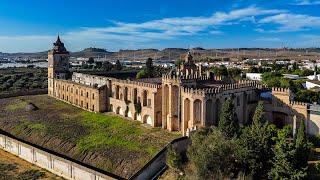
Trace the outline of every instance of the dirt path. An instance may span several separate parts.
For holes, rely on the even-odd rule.
[[[64,179],[60,177],[34,165],[26,161],[7,152],[0,149],[0,180],[24,180],[29,179],[38,180],[36,179],[43,180],[60,180]]]

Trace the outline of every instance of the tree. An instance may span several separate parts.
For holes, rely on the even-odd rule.
[[[258,105],[255,110],[255,112],[253,118],[253,123],[257,125],[259,125],[265,122],[264,115],[264,103],[263,101],[259,101],[258,104]]]
[[[258,73],[258,68],[257,68],[254,66],[250,66],[247,71],[249,73]]]
[[[272,138],[268,128],[268,123],[264,123],[264,102],[260,101],[255,111],[252,124],[244,129],[240,137],[240,145],[241,147],[238,152],[238,158],[242,165],[242,171],[252,175],[253,179],[267,179],[267,174],[270,168],[270,164],[269,161],[272,156],[271,145],[272,141],[271,138]]]
[[[222,111],[220,117],[219,126],[218,126],[221,132],[225,137],[230,139],[234,137],[237,137],[239,133],[239,124],[238,119],[236,114],[236,110],[232,100],[230,96],[223,104]]]
[[[174,63],[177,68],[180,68],[181,64],[185,61],[181,59],[179,59],[174,62]]]
[[[304,120],[301,120],[300,127],[299,127],[296,140],[295,145],[297,152],[296,156],[297,164],[297,168],[300,167],[307,167],[308,165],[308,157],[310,152],[310,148],[308,144],[307,137],[305,131],[305,127]]]
[[[273,149],[274,157],[272,160],[272,168],[270,172],[268,173],[269,177],[275,180],[280,180],[305,179],[307,175],[306,168],[297,168],[296,163],[295,165],[296,152],[297,152],[295,147],[293,143],[285,138],[279,138]]]
[[[118,71],[122,70],[123,67],[122,66],[120,61],[118,60],[117,60],[115,65],[114,68],[114,69]]]
[[[242,71],[240,70],[242,69],[236,68],[229,68],[228,70],[227,68],[228,77],[233,78],[240,77]]]
[[[307,163],[308,145],[305,135],[305,129],[304,125],[300,125],[297,138],[295,143],[291,140],[292,136],[292,126],[286,126],[282,129],[278,131],[278,136],[277,141],[273,149],[274,157],[271,162],[272,162],[272,170],[268,173],[270,178],[277,180],[283,179],[287,180],[296,179],[306,179],[307,175],[307,170],[308,166]],[[303,159],[296,159],[301,158]]]
[[[302,90],[298,91],[298,92],[294,94],[294,98],[296,101],[307,102],[315,102],[320,103],[320,93],[315,92],[310,90]]]
[[[101,68],[106,71],[111,71],[113,69],[113,65],[108,61],[104,61],[102,64]]]
[[[150,78],[153,77],[153,59],[152,58],[148,58],[146,62],[146,71],[145,72],[146,76]]]
[[[92,57],[91,56],[88,60],[88,64],[93,64],[94,62],[94,58]]]
[[[218,66],[220,67],[213,67],[211,68],[215,75],[220,76],[228,76],[228,73],[227,68],[223,65]]]
[[[148,77],[147,76],[145,72],[145,70],[142,70],[138,72],[136,76],[136,79],[140,79]]]
[[[102,62],[96,62],[96,64],[95,68],[100,69],[101,69],[102,65]]]
[[[235,171],[235,151],[238,147],[237,139],[226,139],[221,133],[221,132],[214,128],[208,128],[206,129],[201,129],[197,131],[191,135],[191,144],[187,152],[188,157],[198,179],[221,179],[228,178],[232,177]]]

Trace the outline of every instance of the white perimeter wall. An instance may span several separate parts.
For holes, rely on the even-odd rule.
[[[0,148],[25,160],[29,162],[67,179],[78,180],[110,180],[115,178],[109,176],[80,165],[74,162],[62,158],[31,146],[4,135],[0,134]]]

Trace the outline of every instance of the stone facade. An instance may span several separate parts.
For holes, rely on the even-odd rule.
[[[185,60],[180,69],[172,71],[161,78],[154,78],[135,80],[123,79],[79,73],[74,72],[71,76],[68,70],[69,68],[68,62],[69,53],[65,48],[59,37],[53,48],[48,55],[49,62],[48,73],[48,94],[59,99],[90,111],[99,112],[112,112],[150,125],[153,127],[161,127],[170,131],[179,131],[184,135],[193,130],[200,127],[207,127],[213,125],[218,125],[222,105],[228,97],[232,97],[236,107],[236,111],[240,123],[246,123],[251,120],[258,102],[262,93],[270,90],[254,81],[233,81],[214,76],[211,72],[204,75],[201,66],[196,66],[190,53],[188,53]],[[320,120],[318,116],[310,115],[309,107],[306,103],[292,102],[292,95],[289,89],[273,88],[269,99],[263,99],[266,103],[265,110],[267,120],[281,127],[286,124],[292,124],[296,127],[298,121],[305,120],[310,134],[317,134],[320,132],[315,130],[320,128],[310,127],[309,119],[312,117],[312,123],[316,125],[320,124]]]

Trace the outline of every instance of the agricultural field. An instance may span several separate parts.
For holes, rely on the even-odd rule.
[[[5,69],[0,69],[0,93],[3,92],[27,90],[46,89],[47,87],[47,71],[46,69],[36,68],[9,68]]]
[[[0,100],[0,125],[1,129],[17,137],[51,150],[65,155],[91,165],[113,173],[126,178],[131,176],[141,168],[164,147],[174,139],[180,137],[180,134],[166,131],[160,128],[155,128],[142,124],[138,121],[129,120],[121,117],[85,111],[66,103],[55,99],[46,95],[38,95],[36,96],[26,96],[3,99]]]

